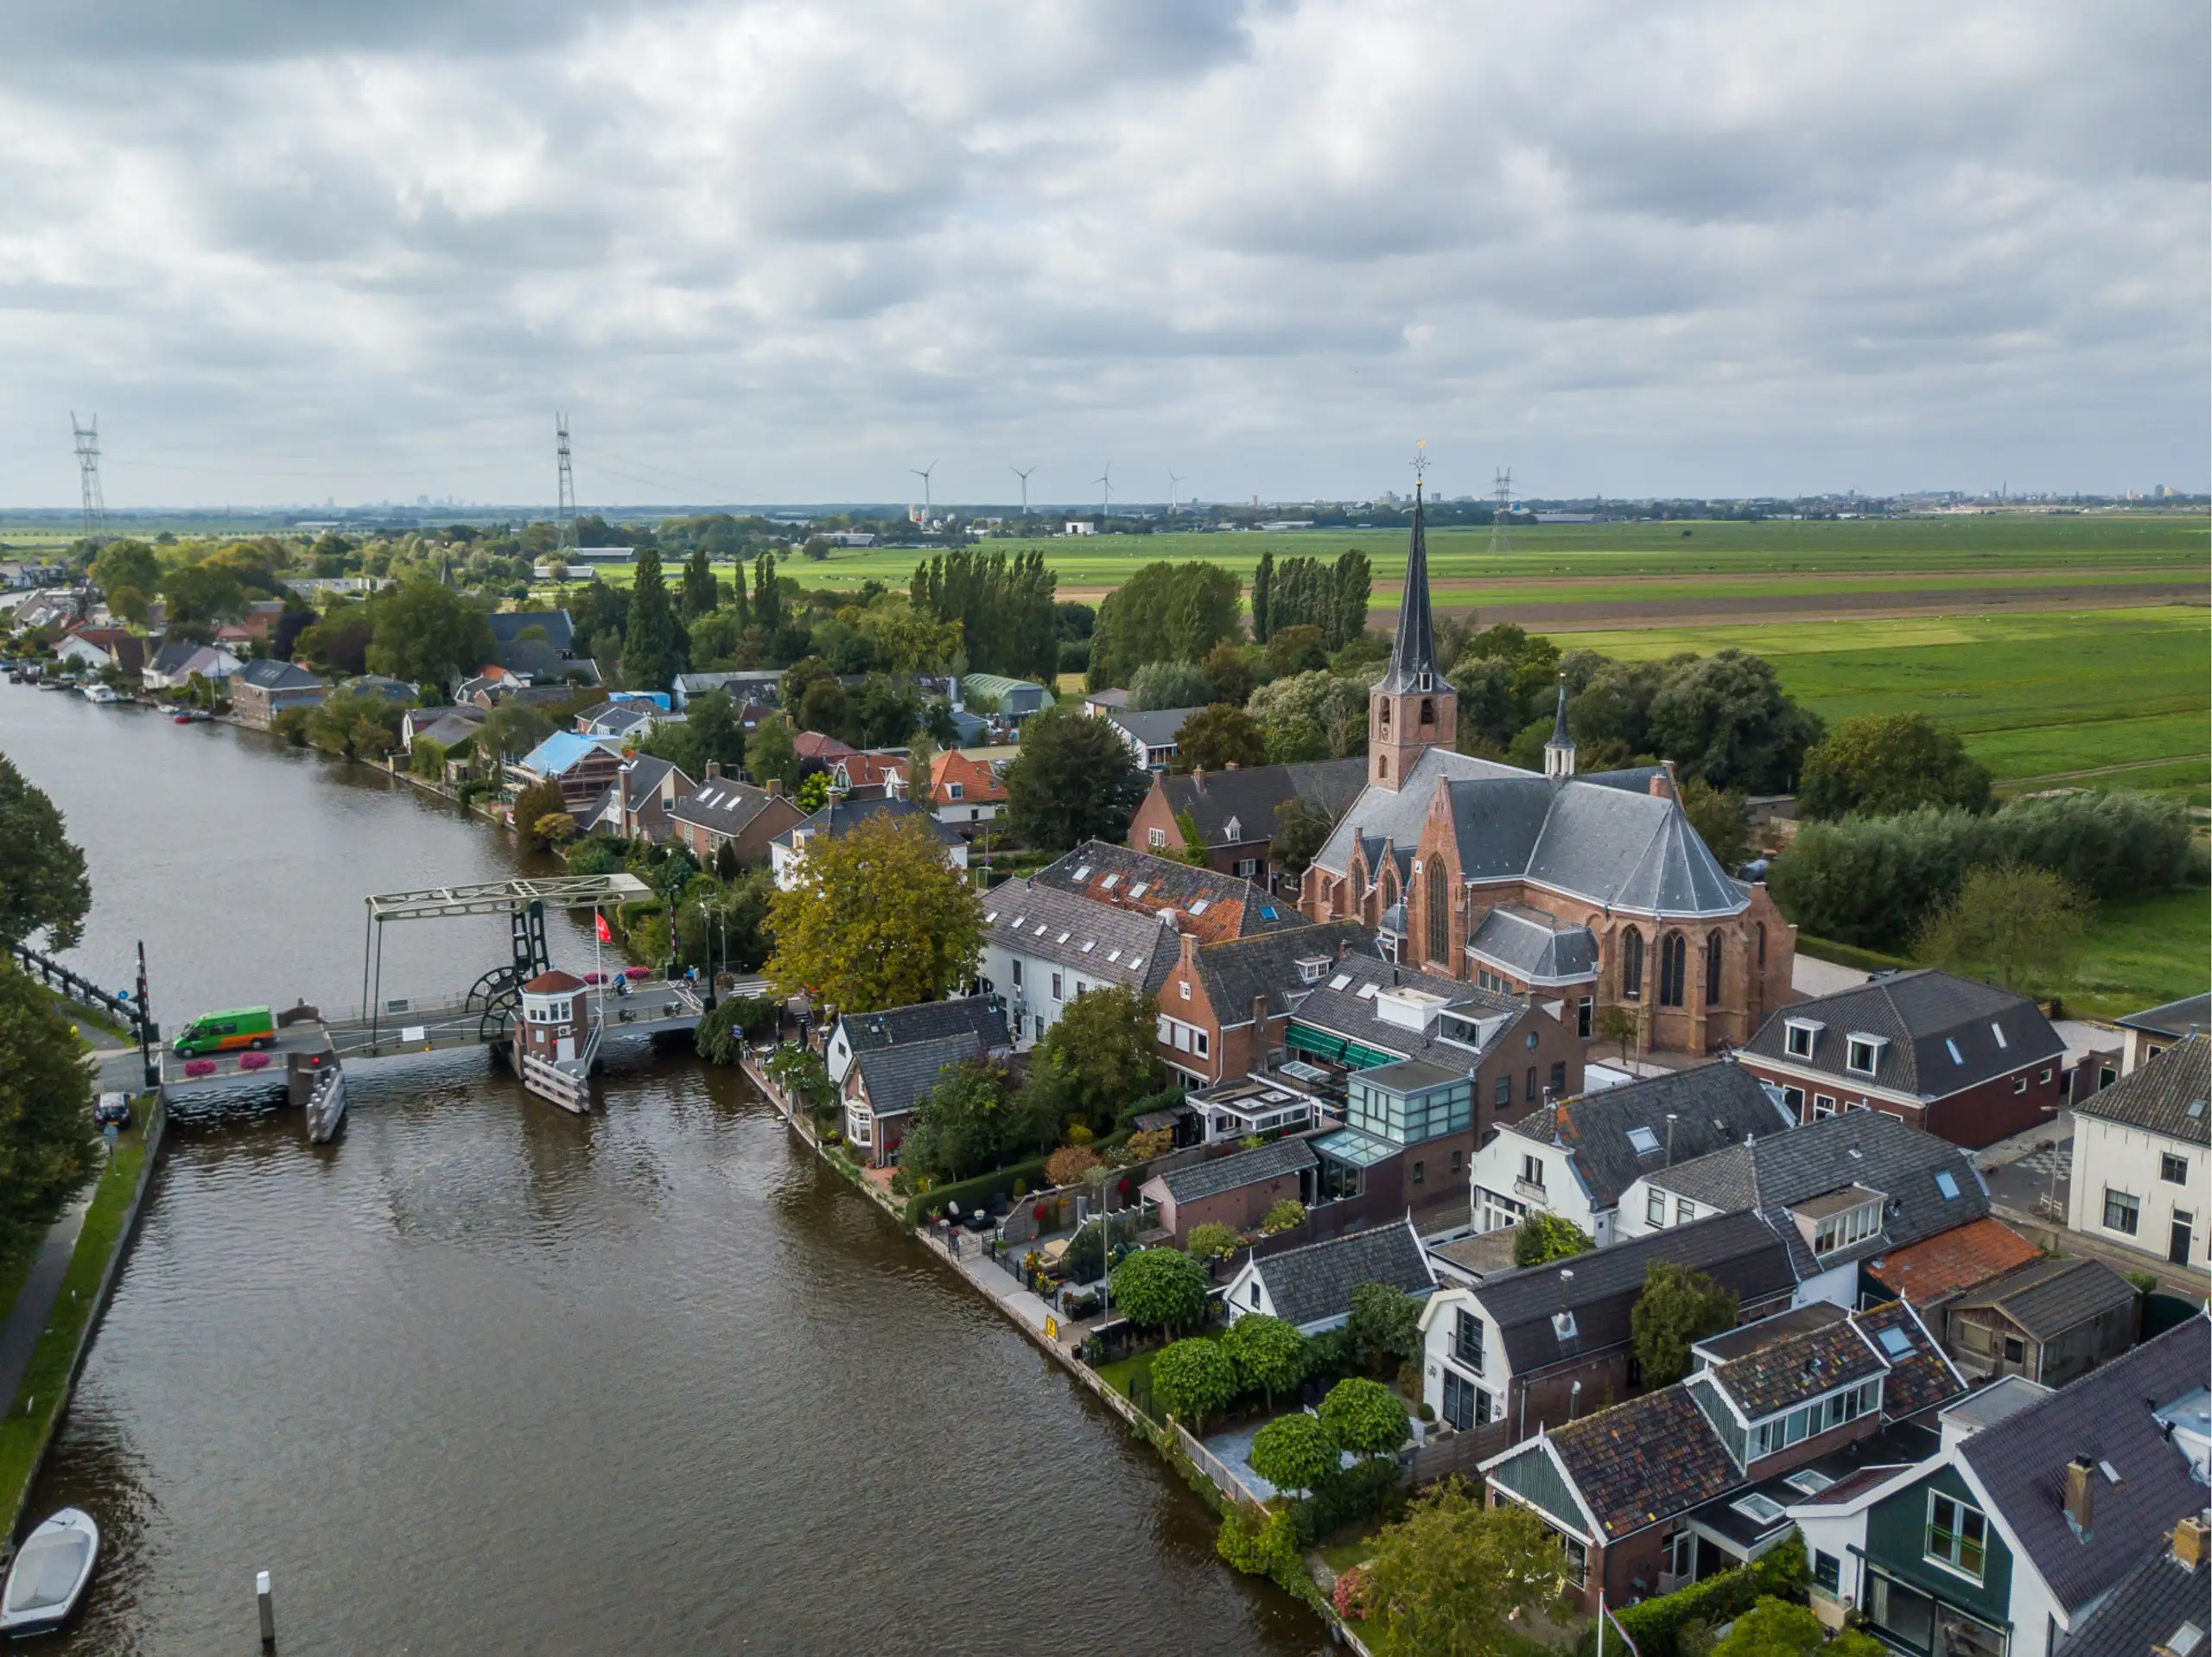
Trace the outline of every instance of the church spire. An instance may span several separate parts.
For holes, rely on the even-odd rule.
[[[1422,483],[1418,479],[1400,614],[1389,670],[1385,680],[1376,689],[1387,693],[1429,692],[1452,689],[1437,670],[1426,549]]]
[[[1575,765],[1575,746],[1568,727],[1566,676],[1563,670],[1560,674],[1554,730],[1545,747],[1545,773],[1548,778],[1562,780],[1573,776]]]

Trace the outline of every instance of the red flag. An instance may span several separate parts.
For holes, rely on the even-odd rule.
[[[611,929],[603,913],[594,911],[597,938],[602,943],[611,943],[612,939]]]

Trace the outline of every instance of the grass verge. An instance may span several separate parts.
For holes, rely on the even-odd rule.
[[[2212,896],[2204,888],[2190,888],[2168,897],[2101,905],[2085,953],[2063,999],[2070,1015],[2107,1019],[2204,992],[2212,975]]]
[[[122,1134],[102,1171],[56,1302],[17,1396],[0,1425],[0,1498],[13,1518],[19,1516],[31,1476],[65,1404],[79,1343],[93,1312],[103,1276],[122,1240],[124,1226],[146,1159],[145,1131],[142,1125]]]

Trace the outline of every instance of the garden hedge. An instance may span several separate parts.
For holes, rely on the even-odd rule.
[[[1707,1578],[1677,1591],[1619,1609],[1618,1624],[1634,1643],[1639,1657],[1678,1657],[1675,1636],[1680,1627],[1693,1621],[1714,1628],[1748,1611],[1760,1597],[1769,1596],[1795,1602],[1802,1600],[1807,1573],[1807,1559],[1801,1533],[1796,1530],[1758,1560]],[[1594,1657],[1594,1629],[1586,1633],[1578,1647],[1578,1657]]]

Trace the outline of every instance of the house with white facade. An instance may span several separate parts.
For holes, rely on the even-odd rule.
[[[1352,1291],[1362,1284],[1383,1283],[1412,1296],[1428,1296],[1436,1286],[1433,1267],[1408,1218],[1264,1256],[1250,1255],[1224,1289],[1224,1305],[1230,1322],[1255,1314],[1276,1317],[1310,1336],[1339,1326],[1350,1317]]]
[[[790,890],[797,886],[809,845],[817,838],[837,839],[864,822],[880,817],[918,820],[944,848],[948,865],[963,872],[969,867],[967,843],[940,824],[927,809],[906,799],[880,798],[856,801],[833,799],[811,816],[780,833],[770,842],[770,858],[779,889]]]
[[[2208,1181],[2212,1179],[2212,1087],[2207,1038],[2191,1032],[2110,1086],[2075,1105],[2068,1223],[2072,1229],[2158,1257],[2175,1266],[2205,1269],[2212,1235],[2212,1215],[2208,1215]]]
[[[1772,1088],[1732,1062],[1724,1061],[1669,1072],[1541,1108],[1509,1123],[1473,1153],[1471,1211],[1483,1232],[1510,1228],[1531,1213],[1547,1213],[1571,1222],[1602,1248],[1616,1241],[1615,1215],[1623,1191],[1640,1176],[1760,1136],[1771,1135],[1798,1125]]]
[[[985,931],[980,973],[981,988],[1003,999],[1015,1047],[1025,1051],[1039,1039],[1067,1005],[1090,987],[1120,987],[1154,994],[1179,960],[1179,936],[1172,917],[1155,917],[1017,876],[995,889],[986,898]]]

